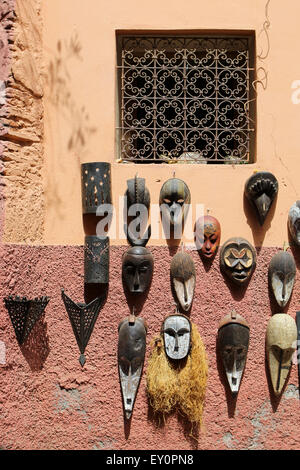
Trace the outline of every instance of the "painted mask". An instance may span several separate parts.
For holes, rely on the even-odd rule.
[[[265,220],[273,202],[278,192],[278,182],[276,178],[271,172],[262,171],[253,174],[246,182],[245,187],[245,194],[248,200],[254,205],[260,225],[262,226]]]
[[[293,288],[295,279],[296,271],[296,267],[295,262],[293,256],[289,253],[285,251],[282,251],[273,256],[269,265],[269,281],[274,295],[277,302],[279,306],[284,307],[286,306],[290,298]]]
[[[272,384],[275,395],[280,395],[289,373],[290,368],[292,364],[292,358],[293,354],[296,349],[297,333],[297,327],[294,319],[287,314],[279,313],[272,316],[267,325],[266,341],[267,357]]]
[[[249,326],[244,318],[233,311],[232,313],[224,317],[219,326],[218,333],[218,348],[225,370],[229,386],[232,393],[234,396],[238,393],[246,361],[248,349],[250,332]]]
[[[154,261],[153,262],[153,257],[150,251],[144,247],[140,246],[135,246],[128,249],[123,256],[122,265],[122,275],[123,281],[129,292],[135,294],[140,294],[146,292],[149,287],[151,283],[152,278]]]
[[[225,242],[222,248],[220,256],[220,263],[221,269],[235,284],[245,284],[249,280],[256,265],[256,253],[254,248],[247,240],[238,237],[234,237]]]
[[[294,203],[290,209],[288,217],[288,225],[291,236],[296,245],[300,246],[300,200],[299,200]]]
[[[194,263],[192,257],[188,253],[184,252],[178,252],[173,258],[171,264],[170,271],[172,283],[178,300],[180,304],[184,311],[188,311],[191,306],[193,298],[195,286],[196,276]]]
[[[162,331],[164,342],[165,351],[167,356],[171,359],[177,360],[184,359],[188,354],[190,349],[191,339],[191,326],[190,322],[188,318],[182,315],[174,314],[176,315],[171,315],[166,318],[162,326]]]
[[[119,325],[118,330],[119,334],[118,349],[118,360],[119,372],[124,408],[126,419],[130,419],[133,409],[134,403],[142,373],[145,355],[146,343],[146,337],[147,327],[143,319],[131,316],[131,317],[124,319]]]
[[[214,257],[218,249],[220,242],[221,233],[221,229],[219,221],[215,218],[209,215],[207,215],[198,219],[196,226],[196,247],[204,257],[209,259]]]
[[[169,222],[171,226],[182,225],[184,220],[187,215],[189,209],[189,205],[191,201],[190,191],[188,187],[185,182],[179,179],[175,178],[171,178],[164,183],[161,189],[160,194],[159,203],[165,220]]]

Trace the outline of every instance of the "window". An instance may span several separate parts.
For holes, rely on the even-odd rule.
[[[209,35],[205,36],[126,35],[120,34],[118,38],[118,80],[119,120],[117,129],[119,146],[119,157],[123,161],[142,163],[158,163],[173,160],[200,163],[248,163],[254,161],[255,118],[254,73],[254,35],[226,36]]]

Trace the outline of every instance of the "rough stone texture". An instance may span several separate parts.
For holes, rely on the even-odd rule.
[[[44,214],[44,202],[42,178],[43,152],[43,112],[41,74],[42,46],[40,8],[40,0],[18,0],[4,3],[3,9],[6,3],[9,14],[4,18],[9,48],[10,66],[6,60],[2,67],[5,72],[5,102],[0,110],[2,157],[6,201],[5,210],[5,226],[3,235],[4,241],[26,243],[42,242],[43,236]]]
[[[126,247],[111,247],[110,287],[107,301],[100,313],[86,351],[87,362],[82,370],[79,361],[79,351],[60,294],[61,287],[75,301],[83,301],[83,247],[38,247],[14,245],[3,245],[0,264],[2,297],[11,293],[30,296],[47,295],[51,297],[44,316],[36,325],[27,343],[22,348],[18,346],[10,320],[2,302],[0,308],[0,340],[6,345],[6,365],[0,365],[0,447],[6,449],[268,449],[300,449],[300,439],[297,432],[300,416],[297,368],[294,364],[286,389],[279,401],[272,396],[265,362],[265,330],[271,314],[279,311],[268,291],[267,266],[277,248],[259,249],[257,266],[246,292],[230,286],[220,273],[218,257],[207,271],[196,251],[192,253],[196,266],[197,280],[191,319],[198,327],[206,348],[209,364],[209,375],[203,428],[197,443],[189,434],[187,423],[175,414],[168,418],[164,426],[157,427],[147,403],[145,384],[145,372],[150,351],[151,338],[158,333],[164,316],[174,312],[169,273],[171,257],[168,248],[151,248],[155,259],[154,277],[149,294],[143,306],[141,316],[148,322],[147,353],[144,371],[130,427],[124,427],[121,395],[117,367],[118,322],[130,312],[123,290],[121,279],[121,257]],[[219,322],[233,307],[246,318],[251,327],[249,352],[245,372],[236,402],[228,395],[224,375],[216,357],[216,336]],[[294,317],[300,301],[298,270],[291,302],[285,311]],[[300,267],[300,256],[296,255],[296,263]]]

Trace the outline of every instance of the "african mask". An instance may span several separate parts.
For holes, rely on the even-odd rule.
[[[111,196],[111,167],[110,163],[102,162],[91,162],[89,163],[85,163],[81,165],[82,191],[82,210],[83,214],[96,214],[98,206],[102,204],[111,204],[112,199]]]
[[[220,242],[221,233],[221,229],[219,221],[215,218],[209,215],[207,215],[198,219],[196,226],[196,247],[204,257],[209,259],[214,257],[218,249]]]
[[[296,245],[300,246],[300,200],[299,200],[294,203],[290,209],[288,217],[288,225],[290,233],[292,238],[296,244]]]
[[[226,374],[229,386],[233,395],[238,393],[246,361],[248,349],[250,332],[249,326],[244,318],[233,311],[231,314],[225,316],[219,325],[218,334],[218,350],[222,359]]]
[[[188,354],[190,349],[191,339],[191,326],[190,322],[188,318],[182,315],[174,314],[176,315],[171,315],[166,318],[162,326],[162,332],[164,341],[164,345],[166,354],[170,359],[179,360],[185,358]]]
[[[148,219],[150,202],[150,194],[148,189],[145,185],[145,179],[137,177],[137,174],[134,179],[127,180],[127,184],[128,188],[126,192],[127,202],[127,222],[134,225],[134,229],[131,229],[136,233],[131,234],[126,222],[124,225],[124,229],[129,243],[133,246],[145,246],[151,235],[151,227],[150,225],[143,236],[140,231],[144,230]],[[137,218],[136,222],[133,221]]]
[[[294,319],[287,314],[279,313],[272,316],[267,325],[266,342],[267,357],[272,384],[275,395],[280,395],[287,378],[292,362],[292,358],[293,354],[296,349],[297,333],[297,328]]]
[[[271,172],[262,171],[253,174],[246,182],[245,187],[245,194],[247,198],[253,205],[255,207],[260,225],[263,225],[268,213],[275,198],[278,192],[278,182],[276,178]]]
[[[159,202],[164,219],[172,226],[181,226],[188,212],[191,199],[190,191],[188,187],[185,182],[180,179],[175,178],[171,178],[164,183],[161,189],[160,193]]]
[[[135,294],[139,294],[143,293],[147,291],[151,283],[152,278],[154,261],[153,262],[153,257],[150,251],[144,247],[140,246],[135,246],[128,249],[123,256],[122,265],[122,276],[124,284],[130,293]]]
[[[118,349],[118,360],[119,372],[124,408],[126,419],[130,418],[132,413],[135,399],[142,373],[144,361],[146,345],[146,337],[147,327],[143,319],[132,316],[125,319],[119,324],[118,330],[119,334]]]
[[[256,252],[252,245],[245,239],[237,237],[233,237],[226,241],[222,247],[220,255],[220,265],[222,272],[228,276],[235,284],[245,284],[249,280],[256,265]]]
[[[178,300],[181,306],[184,311],[188,311],[191,306],[193,298],[195,286],[196,276],[194,263],[192,257],[188,253],[184,252],[178,252],[173,258],[171,264],[170,271],[172,283]]]
[[[279,306],[284,307],[286,306],[290,298],[292,291],[295,279],[296,271],[296,267],[295,262],[293,256],[289,253],[285,251],[282,251],[273,256],[269,265],[269,282],[276,300]]]

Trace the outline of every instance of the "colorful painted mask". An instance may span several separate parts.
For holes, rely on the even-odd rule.
[[[209,215],[207,215],[198,219],[196,226],[196,247],[205,258],[210,258],[214,257],[218,249],[220,242],[221,233],[221,229],[219,221],[215,218]]]
[[[188,354],[190,349],[191,339],[191,326],[190,322],[188,318],[182,315],[175,314],[167,317],[164,321],[162,328],[162,332],[164,341],[164,345],[166,354],[170,359],[179,360],[185,358]]]
[[[171,226],[182,225],[187,214],[189,209],[189,205],[191,201],[191,198],[189,189],[185,182],[179,179],[175,178],[171,178],[164,183],[161,189],[160,194],[159,202],[162,212],[164,218]]]
[[[295,279],[296,271],[296,267],[295,262],[293,256],[289,253],[285,251],[282,251],[273,256],[269,265],[269,279],[272,290],[276,300],[279,306],[284,307],[286,306],[290,298],[293,288]]]
[[[260,225],[263,225],[268,213],[275,198],[278,192],[278,182],[276,178],[271,172],[262,171],[253,174],[246,182],[245,187],[245,194],[248,200],[252,203],[255,208]]]
[[[232,393],[234,396],[238,393],[245,365],[247,356],[250,332],[249,326],[244,318],[233,311],[232,313],[224,317],[219,326],[218,333],[218,348],[225,370],[229,386]]]
[[[288,225],[291,236],[296,245],[300,246],[300,200],[299,200],[294,203],[290,209],[288,217]]]
[[[225,242],[222,248],[220,256],[220,263],[221,269],[235,284],[244,284],[249,280],[256,265],[256,252],[252,245],[245,239],[237,237],[233,237]]]
[[[119,372],[124,408],[126,419],[130,419],[132,412],[142,373],[145,355],[146,343],[146,337],[147,327],[143,319],[131,316],[131,317],[124,319],[119,325],[118,330],[119,334],[118,349],[118,360]]]
[[[178,252],[173,258],[171,264],[170,271],[172,283],[178,300],[180,304],[184,311],[188,311],[191,306],[193,298],[195,286],[196,276],[194,263],[192,257],[188,253],[184,252]]]
[[[135,246],[128,249],[123,256],[122,265],[122,275],[123,281],[129,292],[135,294],[139,294],[143,293],[147,291],[151,283],[153,272],[153,266],[154,264],[153,257],[150,251],[144,247],[140,246]]]
[[[277,397],[281,393],[289,373],[290,368],[292,364],[292,358],[293,354],[296,349],[297,337],[297,327],[294,319],[287,314],[279,313],[272,316],[267,325],[266,341],[267,357],[272,384],[274,392]]]

